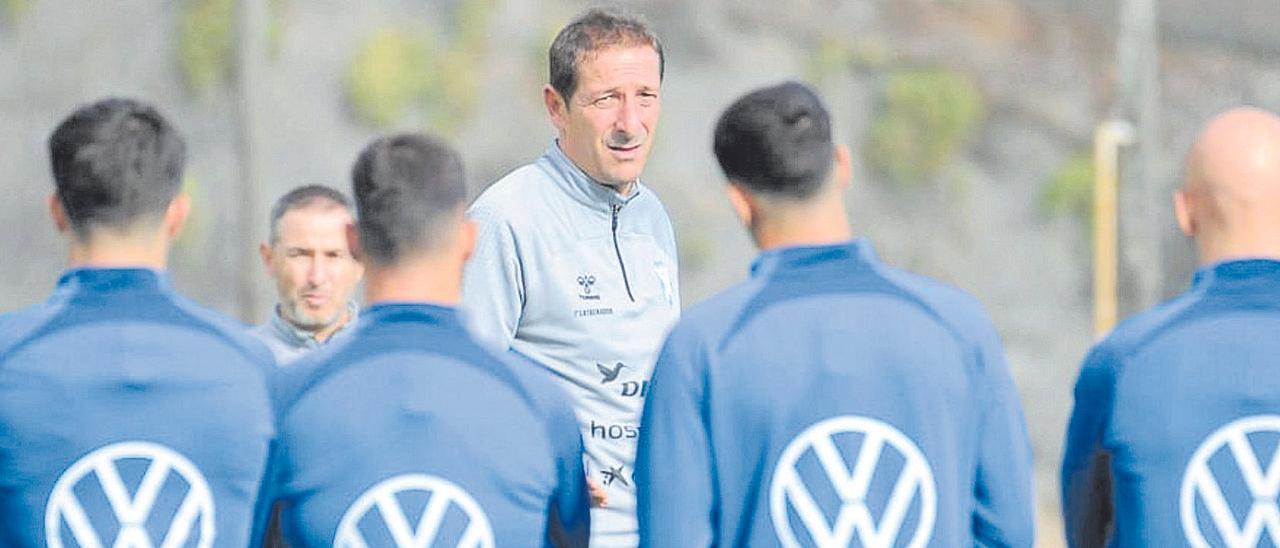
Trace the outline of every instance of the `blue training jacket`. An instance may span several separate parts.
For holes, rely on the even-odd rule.
[[[0,545],[8,548],[56,546],[188,546],[241,548],[248,543],[254,506],[274,432],[267,379],[273,360],[267,349],[246,334],[243,326],[194,305],[173,293],[166,275],[148,269],[74,269],[63,275],[48,302],[0,317]]]
[[[282,529],[291,546],[585,546],[589,533],[588,497],[583,469],[581,437],[571,407],[546,375],[527,364],[516,365],[479,347],[463,327],[455,309],[432,304],[377,304],[363,312],[350,337],[304,358],[283,374],[276,400],[280,418],[280,435],[259,516],[259,530],[274,501],[280,505]]]
[[[1068,429],[1062,473],[1063,499],[1067,529],[1073,545],[1081,544],[1080,532],[1108,499],[1114,502],[1114,528],[1110,541],[1113,546],[1280,546],[1280,511],[1276,505],[1280,487],[1280,373],[1280,260],[1234,260],[1200,268],[1189,292],[1121,324],[1086,356],[1075,390],[1075,407]],[[1114,488],[1100,490],[1092,487],[1097,476],[1110,477]]]
[[[1034,540],[1031,455],[1020,404],[994,328],[978,304],[963,293],[933,281],[882,265],[864,240],[839,245],[785,248],[764,253],[753,266],[751,279],[693,307],[672,332],[658,360],[642,424],[637,469],[641,546],[1030,546]]]

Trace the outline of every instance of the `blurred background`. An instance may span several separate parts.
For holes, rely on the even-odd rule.
[[[855,149],[855,183],[848,196],[856,232],[873,240],[885,261],[945,280],[976,295],[990,310],[1003,336],[1028,415],[1039,471],[1042,546],[1060,546],[1056,473],[1076,369],[1092,339],[1092,208],[1094,128],[1107,119],[1125,120],[1132,128],[1133,143],[1120,150],[1119,304],[1122,317],[1181,291],[1188,283],[1195,259],[1172,219],[1170,193],[1180,182],[1183,156],[1199,126],[1213,113],[1243,103],[1280,111],[1280,8],[1274,0],[962,0],[652,0],[625,3],[652,22],[668,50],[662,120],[645,179],[665,200],[679,236],[684,301],[690,304],[744,277],[754,251],[723,200],[722,181],[710,152],[711,126],[723,107],[750,88],[791,78],[813,83],[829,101],[840,139]],[[190,159],[186,185],[197,209],[173,256],[172,274],[179,289],[205,304],[252,323],[267,316],[275,296],[255,254],[272,200],[296,185],[321,182],[349,191],[349,168],[357,152],[374,136],[391,130],[429,129],[454,141],[467,159],[472,196],[498,177],[539,155],[554,136],[541,105],[547,47],[558,29],[588,4],[553,0],[338,1],[334,0],[0,0],[0,150],[4,151],[0,218],[13,229],[0,236],[0,312],[44,299],[65,262],[64,243],[48,222],[43,201],[52,189],[44,140],[60,119],[80,104],[108,95],[131,95],[157,104],[188,138]]]

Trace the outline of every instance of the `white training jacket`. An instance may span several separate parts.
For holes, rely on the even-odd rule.
[[[668,329],[676,322],[680,308],[676,245],[669,217],[655,193],[638,182],[627,198],[590,178],[565,156],[555,141],[541,158],[508,174],[485,190],[467,212],[479,229],[475,251],[465,270],[462,307],[479,339],[516,351],[551,371],[572,401],[585,439],[587,474],[608,493],[608,507],[592,509],[592,546],[633,546],[638,544],[633,467],[641,411],[656,357]]]

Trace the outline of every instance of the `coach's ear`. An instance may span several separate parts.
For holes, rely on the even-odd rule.
[[[556,128],[559,134],[563,135],[567,127],[567,114],[569,107],[569,98],[562,97],[556,89],[549,84],[545,84],[543,92],[544,105],[551,121]]]
[[[363,254],[359,239],[358,229],[355,223],[346,223],[345,230],[348,247],[353,258],[358,261],[363,262]]]
[[[46,201],[50,216],[57,230],[61,233],[66,233],[69,228],[69,222],[63,205],[55,193],[49,195]]]
[[[745,227],[751,228],[755,219],[755,201],[752,195],[738,184],[730,180],[726,190],[731,205],[736,215]]]

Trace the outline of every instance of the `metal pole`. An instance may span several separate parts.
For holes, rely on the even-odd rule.
[[[237,196],[235,240],[232,244],[237,246],[236,292],[239,315],[242,320],[256,324],[260,312],[257,277],[260,272],[256,250],[256,228],[261,224],[260,215],[259,183],[260,173],[257,155],[260,141],[257,130],[258,96],[266,49],[266,26],[269,15],[267,0],[240,0],[237,4],[237,21],[235,79],[236,115],[240,174]]]
[[[1131,270],[1136,287],[1131,310],[1146,309],[1156,304],[1163,296],[1165,260],[1162,245],[1162,236],[1168,223],[1167,192],[1159,178],[1159,156],[1161,149],[1159,113],[1160,96],[1159,73],[1158,0],[1124,0],[1121,7],[1117,59],[1118,102],[1116,117],[1134,122],[1134,149],[1121,155],[1119,173],[1121,246],[1125,259],[1123,266]]]
[[[1105,336],[1118,321],[1118,243],[1119,239],[1117,205],[1119,164],[1118,166],[1119,147],[1132,143],[1134,130],[1127,122],[1113,120],[1100,124],[1094,131],[1094,153],[1095,179],[1093,196],[1094,300],[1094,332],[1096,339]]]

